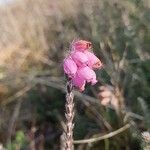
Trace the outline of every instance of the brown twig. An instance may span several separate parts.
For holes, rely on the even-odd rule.
[[[130,129],[130,124],[126,124],[126,125],[122,127],[115,131],[109,133],[103,136],[101,136],[93,138],[81,140],[74,140],[74,142],[72,143],[76,144],[91,143],[106,139],[110,138],[128,129],[129,127]]]

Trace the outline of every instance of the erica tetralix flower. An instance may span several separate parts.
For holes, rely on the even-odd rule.
[[[86,81],[82,76],[81,77],[79,73],[79,76],[77,73],[73,79],[72,77],[72,82],[75,87],[79,89],[79,91],[82,91],[80,92],[84,91],[85,87]]]
[[[68,76],[70,78],[74,77],[77,71],[77,66],[75,62],[73,61],[71,57],[67,57],[69,58],[65,58],[63,64],[64,71]]]
[[[88,59],[86,55],[82,52],[78,51],[73,51],[75,52],[72,52],[71,56],[74,61],[78,67],[85,66],[87,65],[88,61]]]
[[[78,40],[74,42],[73,41],[72,48],[73,50],[82,51],[82,52],[88,50],[92,48],[92,46],[91,42],[83,40]]]
[[[96,69],[100,69],[102,67],[102,63],[94,54],[94,53],[87,51],[84,52],[84,53],[88,59],[88,66],[91,68]]]
[[[97,83],[96,76],[95,72],[87,66],[86,67],[78,68],[76,75],[72,78],[73,85],[79,89],[81,91],[83,91],[85,88],[86,81],[87,83],[91,83],[93,85]]]
[[[90,50],[92,46],[91,42],[86,41],[82,40],[78,40],[78,41],[73,42],[71,46],[71,50],[67,57],[65,59],[63,63],[64,70],[65,74],[69,77],[75,87],[81,91],[84,91],[86,82],[87,83],[91,83],[93,85],[97,83],[96,75],[93,69],[98,69],[102,67],[102,63],[101,62],[93,53],[88,50]]]
[[[92,83],[92,85],[96,84],[97,83],[96,76],[95,72],[87,66],[85,67],[79,68],[77,71],[78,76],[84,79],[86,82],[91,83]]]

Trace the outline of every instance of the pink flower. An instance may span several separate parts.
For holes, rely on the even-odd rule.
[[[80,90],[81,91],[83,91],[85,88],[85,83],[88,82],[88,83],[91,82],[92,84],[93,85],[97,83],[96,76],[95,72],[87,66],[86,67],[78,68],[76,75],[72,80],[74,86]]]
[[[87,66],[85,67],[79,68],[77,71],[77,75],[82,79],[83,79],[89,83],[90,81],[92,84],[93,85],[97,83],[96,76],[95,72]]]
[[[101,62],[92,52],[86,51],[84,52],[88,59],[88,65],[89,67],[94,69],[98,69],[102,67],[102,63]]]
[[[71,80],[74,86],[80,90],[81,91],[83,91],[85,89],[85,85],[86,83],[90,83],[93,85],[97,83],[96,75],[93,69],[97,69],[102,67],[102,64],[100,60],[91,52],[89,52],[92,46],[91,42],[86,41],[82,40],[79,40],[75,42],[71,45],[71,51],[67,58],[64,60],[63,67],[64,67],[64,71],[68,76]]]
[[[75,51],[73,52],[72,52],[71,56],[74,61],[76,64],[76,65],[81,67],[82,66],[86,66],[88,62],[88,58],[87,57],[83,52]]]
[[[77,71],[77,66],[75,62],[73,61],[71,57],[68,57],[67,59],[66,57],[63,63],[64,72],[71,78],[72,77],[74,77]]]
[[[83,40],[79,40],[75,42],[72,44],[72,49],[78,51],[82,51],[82,52],[90,49],[92,46],[91,42],[90,42]]]
[[[73,85],[81,91],[81,92],[84,91],[85,87],[85,83],[86,83],[85,79],[81,78],[83,77],[78,76],[78,74],[76,74],[76,75],[72,80]]]

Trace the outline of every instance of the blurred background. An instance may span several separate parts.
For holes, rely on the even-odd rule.
[[[70,43],[75,39],[81,39],[93,42],[93,52],[100,58],[104,65],[103,69],[96,71],[97,77],[99,82],[94,86],[87,86],[85,91],[81,93],[75,90],[75,107],[76,115],[74,120],[75,124],[74,133],[74,140],[78,140],[104,136],[101,140],[93,142],[81,143],[75,144],[75,149],[80,150],[132,150],[149,149],[150,135],[149,136],[150,122],[150,111],[149,113],[150,104],[149,100],[150,96],[150,50],[150,0],[83,0],[85,1],[75,0],[0,0],[0,148],[10,150],[60,150],[62,143],[60,137],[63,131],[64,123],[65,119],[64,115],[65,105],[65,80],[62,66],[62,62],[69,50]],[[111,132],[113,136],[109,138],[104,137]],[[123,129],[119,133],[118,129]]]

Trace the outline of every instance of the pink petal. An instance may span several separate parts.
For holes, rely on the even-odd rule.
[[[73,59],[69,57],[65,59],[63,63],[64,72],[70,77],[72,77],[76,74],[77,70],[77,66],[73,60],[71,60]]]
[[[90,68],[97,69],[102,67],[102,63],[101,62],[92,52],[86,51],[84,52],[88,59],[88,65]]]
[[[88,82],[91,82],[92,84],[93,85],[97,83],[96,76],[95,72],[87,66],[85,67],[79,68],[77,71],[78,76],[81,78],[82,78]]]
[[[76,51],[72,52],[71,56],[74,61],[77,65],[78,66],[82,67],[80,66],[86,66],[88,61],[88,59],[86,55],[82,52],[81,52]]]
[[[78,73],[72,80],[74,86],[78,88],[81,92],[84,91],[85,87],[85,83],[86,83],[84,79],[78,76]]]
[[[90,49],[92,46],[91,42],[83,40],[79,40],[75,42],[72,44],[72,49],[78,51],[82,51],[82,52]]]

